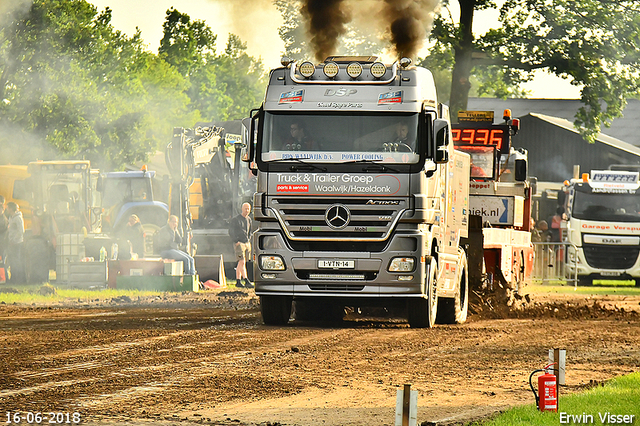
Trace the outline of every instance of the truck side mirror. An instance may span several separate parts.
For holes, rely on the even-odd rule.
[[[444,146],[448,146],[449,142],[449,135],[450,131],[449,130],[450,126],[448,121],[443,119],[435,119],[434,122],[434,137],[436,148],[439,148]]]
[[[443,119],[435,119],[434,122],[434,131],[435,151],[434,160],[436,164],[441,164],[449,162],[449,157],[447,149],[449,142],[450,126],[448,121]]]
[[[436,152],[435,158],[434,162],[437,164],[443,164],[448,162],[449,161],[449,157],[448,153],[449,152],[444,149],[438,149]]]
[[[515,162],[515,181],[520,182],[524,182],[527,178],[527,161],[523,159],[516,159]]]
[[[248,137],[246,142],[247,150],[246,155],[242,155],[242,161],[249,163],[254,162],[254,156],[256,143],[255,139],[257,128],[257,123],[261,115],[262,109],[252,109],[250,112],[250,117],[243,120],[243,125],[249,124],[248,129],[249,129]],[[244,120],[250,120],[250,122],[248,123]]]

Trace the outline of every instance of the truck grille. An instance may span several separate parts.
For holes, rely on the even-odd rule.
[[[269,205],[273,210],[284,228],[288,238],[294,241],[351,241],[355,240],[364,241],[383,241],[387,239],[399,217],[408,207],[406,199],[393,200],[399,204],[393,205],[384,205],[366,204],[371,198],[360,197],[346,198],[297,198],[275,197],[270,199]],[[335,223],[328,221],[328,209],[337,209],[340,205],[339,216],[347,222],[343,227],[342,223],[339,219]],[[331,210],[329,216],[336,217],[336,210]]]
[[[584,244],[583,248],[586,260],[589,265],[594,268],[605,269],[630,269],[636,262],[640,251],[640,247],[636,246],[604,245],[598,244]]]
[[[313,291],[361,291],[364,289],[364,285],[340,284],[312,284],[308,287]]]
[[[308,270],[296,270],[295,272],[298,279],[302,280],[325,281],[372,281],[377,277],[377,273],[372,271],[330,271]],[[325,284],[321,285],[325,287]]]

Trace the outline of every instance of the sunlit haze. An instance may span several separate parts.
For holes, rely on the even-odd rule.
[[[115,28],[129,35],[133,35],[137,26],[141,30],[142,36],[149,49],[156,52],[163,34],[162,26],[167,9],[173,7],[183,13],[188,14],[191,18],[205,21],[218,37],[217,47],[220,52],[224,49],[229,33],[236,33],[247,45],[247,50],[250,55],[261,58],[266,68],[278,67],[284,46],[278,34],[278,27],[282,25],[282,19],[271,0],[249,0],[241,1],[219,0],[156,0],[152,2],[146,1],[108,0],[88,0],[100,10],[108,6],[112,11],[112,23]],[[580,90],[569,82],[543,72],[538,72],[535,80],[524,85],[531,98],[579,98]],[[481,33],[487,30],[498,19],[496,10],[476,13],[474,31]],[[458,13],[453,6],[456,2],[452,2],[451,14],[455,17]],[[425,54],[423,49],[421,56]]]

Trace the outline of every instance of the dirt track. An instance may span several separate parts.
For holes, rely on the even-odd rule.
[[[598,381],[640,370],[640,297],[588,298],[576,296],[533,295],[530,307],[506,319],[496,319],[490,314],[474,314],[463,326],[444,326],[420,330],[410,329],[402,319],[352,319],[336,327],[291,322],[288,327],[267,327],[261,324],[256,297],[249,293],[227,291],[131,301],[127,298],[57,307],[0,306],[0,414],[5,421],[7,411],[36,412],[80,412],[84,424],[184,424],[191,422],[210,424],[386,425],[393,424],[396,390],[407,382],[419,392],[418,422],[448,423],[483,416],[513,405],[533,402],[527,383],[529,372],[544,365],[549,347],[567,348],[567,385],[560,392],[572,392]]]

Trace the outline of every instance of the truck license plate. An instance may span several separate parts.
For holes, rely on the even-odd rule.
[[[352,269],[356,266],[354,260],[318,260],[318,268],[323,268],[344,269]]]
[[[601,274],[603,276],[620,276],[621,274],[621,272],[617,271],[602,271]]]

